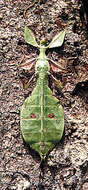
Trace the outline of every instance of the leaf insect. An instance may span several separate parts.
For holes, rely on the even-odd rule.
[[[63,108],[59,101],[56,97],[53,96],[52,92],[48,86],[48,77],[50,70],[50,66],[48,60],[45,53],[47,48],[52,48],[59,47],[63,44],[65,35],[65,31],[62,31],[53,38],[51,42],[48,46],[46,46],[46,42],[45,40],[41,40],[39,46],[37,43],[34,35],[32,31],[26,26],[25,27],[25,32],[24,37],[25,35],[25,41],[32,46],[40,48],[40,53],[37,59],[35,66],[35,74],[37,79],[36,84],[36,86],[33,91],[31,96],[28,97],[24,102],[21,108],[20,119],[20,125],[22,134],[25,141],[25,142],[29,144],[32,149],[36,150],[39,154],[42,160],[44,160],[48,151],[54,147],[60,140],[62,137],[64,129],[64,113]],[[31,70],[32,66],[33,64],[34,66],[34,58],[32,63],[28,62],[28,64],[23,64],[21,65],[25,70],[27,66],[27,69]],[[57,68],[62,69],[63,69],[60,65],[55,63],[52,60],[52,65]],[[54,80],[56,81],[55,77]]]

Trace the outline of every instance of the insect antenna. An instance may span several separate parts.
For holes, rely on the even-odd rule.
[[[24,10],[24,18],[26,18],[27,11],[35,5],[36,2],[37,4],[37,1],[35,0],[34,2],[27,7],[28,8]]]

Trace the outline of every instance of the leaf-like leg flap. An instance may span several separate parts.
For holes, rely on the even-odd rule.
[[[19,67],[20,67],[26,70],[31,70],[33,68],[35,61],[34,63],[35,59],[31,59],[33,60],[29,60],[25,63],[19,65]]]
[[[51,67],[54,72],[58,72],[62,70],[65,71],[67,70],[61,66],[62,65],[58,63],[58,64],[52,60],[50,58],[51,63]]]
[[[62,70],[58,68],[54,65],[52,64],[50,65],[53,72],[56,73],[58,73]]]
[[[52,48],[59,47],[63,44],[65,36],[65,31],[64,30],[62,31],[58,34],[54,36],[56,37],[53,38],[51,42],[47,47],[48,48]]]
[[[62,89],[63,88],[59,81],[51,74],[51,76],[56,86],[60,89]]]
[[[32,31],[26,26],[25,27],[25,31],[24,35],[25,41],[29,44],[33,46],[38,47],[38,45],[36,41],[35,37]]]

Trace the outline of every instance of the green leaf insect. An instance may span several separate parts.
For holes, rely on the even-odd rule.
[[[25,30],[25,41],[29,44],[40,48],[40,53],[37,59],[35,66],[35,74],[37,79],[36,84],[36,86],[33,91],[31,96],[28,97],[24,102],[21,108],[20,119],[21,132],[26,143],[28,143],[32,149],[36,150],[39,154],[42,160],[45,159],[46,155],[50,149],[51,150],[61,139],[63,134],[64,128],[64,114],[62,106],[57,98],[53,96],[52,92],[48,86],[48,76],[50,73],[50,66],[47,58],[45,52],[47,48],[59,47],[63,44],[65,33],[64,31],[61,32],[53,38],[52,42],[47,46],[46,45],[45,46],[46,42],[45,40],[40,41],[40,45],[38,45],[35,39],[34,35],[31,30],[30,31],[26,25]],[[56,63],[56,67],[60,68],[62,67],[57,64]],[[52,66],[54,64],[55,67],[55,62],[52,62]],[[23,68],[25,68],[25,64],[24,63]],[[29,64],[29,71],[30,69],[31,68]],[[58,79],[53,78],[56,80]]]

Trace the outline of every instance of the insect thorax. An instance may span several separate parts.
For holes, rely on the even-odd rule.
[[[48,75],[48,71],[50,70],[49,64],[47,60],[47,58],[45,54],[46,49],[45,46],[42,46],[40,49],[40,53],[38,59],[38,61],[36,63],[35,70],[37,75],[39,76],[43,75],[41,76],[47,76]]]
[[[36,65],[35,69],[37,74],[40,75],[42,73],[44,73],[44,75],[47,75],[49,70],[49,64],[47,60],[39,59],[36,64]]]

